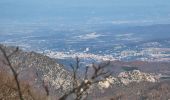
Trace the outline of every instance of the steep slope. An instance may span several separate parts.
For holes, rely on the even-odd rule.
[[[63,92],[68,90],[70,86],[70,79],[71,81],[70,73],[65,70],[62,66],[57,63],[56,62],[55,60],[50,58],[46,56],[41,55],[34,52],[25,52],[21,50],[19,50],[11,56],[9,58],[13,67],[18,74],[18,78],[20,82],[22,90],[23,91],[28,91],[28,90],[32,92],[32,94],[37,94],[35,95],[39,98],[36,99],[43,99],[39,97],[44,96],[46,96],[46,91],[47,93],[46,87],[48,87],[48,90],[51,96],[56,99],[58,95],[60,97]],[[11,70],[7,64],[5,63],[5,59],[1,51],[0,54],[0,73],[1,83],[0,95],[4,96],[8,94],[9,93],[4,92],[3,93],[4,89],[1,88],[4,87],[7,85],[11,86],[15,88],[15,83],[14,78],[12,74]],[[7,55],[8,55],[14,51],[15,51],[15,47],[8,47],[1,45],[0,46],[6,51]],[[7,99],[12,99],[17,98],[16,92],[10,92],[15,94],[15,96],[12,96],[12,95]],[[6,90],[10,89],[6,87],[5,89]],[[41,96],[38,96],[38,94],[41,95]],[[25,96],[25,92],[23,92],[24,94]],[[27,95],[29,94],[27,93],[26,93]],[[62,88],[61,86],[62,83]],[[5,93],[7,94],[2,94]]]

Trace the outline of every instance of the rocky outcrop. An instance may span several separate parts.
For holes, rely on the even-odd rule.
[[[139,70],[132,70],[134,71],[125,72],[121,72],[118,76],[118,77],[122,84],[123,83],[125,85],[126,85],[133,82],[140,82],[144,81],[149,82],[157,82],[159,79],[160,78],[156,75],[149,73],[140,72]]]
[[[52,59],[47,56],[44,56],[40,54],[33,52],[25,52],[21,50],[19,50],[11,56],[9,58],[13,67],[18,74],[18,78],[20,82],[21,86],[21,89],[24,95],[24,98],[28,98],[25,100],[57,100],[60,96],[71,88],[71,74],[63,68],[60,64],[56,63],[56,59]],[[134,82],[150,82],[154,83],[159,81],[159,77],[157,75],[150,73],[145,73],[138,70],[134,70],[132,71],[121,72],[115,77],[111,76],[105,79],[107,80],[103,81],[102,81],[98,83],[97,87],[101,89],[104,89],[109,88],[113,86],[118,85],[126,86]],[[5,59],[0,51],[0,100],[2,96],[3,96],[7,97],[4,99],[8,100],[17,100],[17,95],[15,82],[11,70],[8,65],[4,64]],[[15,51],[15,47],[5,47],[7,46],[0,45],[7,53],[7,55],[8,55],[14,51]],[[47,93],[46,88],[48,88],[50,94],[47,97]],[[10,97],[5,95],[9,94],[9,90],[11,91],[10,93]],[[9,86],[12,87],[12,92],[9,87]],[[91,89],[94,89],[96,86],[93,86],[95,87]]]
[[[105,81],[99,82],[99,88],[108,88],[113,85],[127,85],[134,82],[138,82],[137,83],[145,81],[146,82],[154,82],[152,83],[158,82],[160,77],[157,75],[151,73],[147,73],[141,72],[138,70],[132,70],[134,71],[129,71],[118,73],[120,74],[116,77],[111,76],[106,79]]]
[[[62,96],[60,95],[65,92],[63,91],[67,91],[70,89],[71,79],[70,73],[63,68],[62,66],[57,63],[55,59],[52,59],[46,56],[33,52],[25,52],[21,50],[19,50],[11,56],[9,58],[13,67],[18,74],[18,78],[22,85],[23,84],[24,84],[35,90],[33,94],[37,91],[37,93],[43,94],[43,96],[46,92],[44,87],[44,83],[48,88],[51,96],[59,94],[57,95]],[[5,59],[2,54],[2,52],[0,52],[0,74],[3,74],[0,76],[6,76],[1,78],[6,79],[8,79],[15,84],[13,78],[12,73],[9,67],[9,66],[4,63]],[[8,56],[11,53],[15,50],[15,47],[8,47],[1,45],[0,45],[7,53]],[[54,97],[55,99],[58,97]],[[8,76],[10,77],[5,77]]]

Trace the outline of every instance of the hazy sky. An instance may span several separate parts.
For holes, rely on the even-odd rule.
[[[87,20],[91,19],[91,20],[95,19],[110,20],[133,20],[144,19],[142,20],[151,19],[160,19],[169,20],[170,14],[170,0],[0,0],[0,20],[23,20],[30,19],[28,20],[43,19],[54,19],[56,18],[72,20],[76,21]]]

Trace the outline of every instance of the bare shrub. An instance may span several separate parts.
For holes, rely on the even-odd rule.
[[[92,87],[92,85],[96,84],[99,82],[104,80],[111,75],[111,71],[110,73],[106,68],[109,64],[110,62],[103,63],[98,65],[92,64],[92,66],[86,66],[84,73],[80,79],[79,71],[81,66],[80,65],[80,60],[77,56],[75,65],[71,65],[72,73],[72,88],[71,90],[66,92],[62,97],[58,99],[61,100],[65,100],[70,96],[72,96],[75,100],[79,100],[84,99],[88,96],[89,92],[88,90]],[[28,100],[37,100],[37,96],[35,94],[34,96],[34,91],[32,91],[30,86],[29,85],[25,85],[25,83],[20,81],[18,78],[18,74],[15,70],[11,63],[10,58],[11,56],[17,52],[19,48],[17,47],[13,52],[9,54],[5,51],[5,47],[1,46],[3,47],[0,46],[1,55],[4,56],[0,58],[5,58],[1,61],[3,62],[3,66],[9,67],[11,71],[14,78],[12,78],[10,75],[8,78],[8,74],[4,71],[3,70],[0,74],[3,74],[1,78],[1,80],[5,80],[0,84],[1,88],[0,88],[3,92],[3,90],[6,90],[2,96],[2,97],[0,96],[1,99],[8,98],[7,94],[12,94],[14,97],[11,99],[15,99],[19,98],[20,100],[24,100],[25,94],[29,95],[30,99]],[[44,89],[46,92],[46,96],[49,97],[49,88],[45,81],[42,80],[42,84]],[[58,88],[62,90],[62,85],[65,81],[64,80],[61,84],[60,82],[61,88]],[[16,85],[13,82],[13,80],[15,81]],[[81,79],[82,77],[83,75],[83,79]],[[88,74],[91,73],[93,74]],[[4,76],[5,74],[5,78]],[[24,93],[24,97],[23,95]],[[5,73],[2,73],[3,72]]]
[[[111,73],[111,72],[105,69],[107,68],[110,63],[110,62],[103,63],[98,65],[92,64],[92,66],[86,66],[83,76],[83,78],[81,81],[79,78],[78,72],[81,66],[80,65],[80,60],[77,56],[76,61],[76,65],[71,65],[72,70],[73,74],[72,78],[73,80],[72,82],[73,88],[62,96],[59,100],[66,100],[69,96],[73,96],[74,100],[81,100],[87,98],[87,97],[89,93],[88,89],[89,90],[94,84],[100,83],[98,82],[103,81],[112,74]],[[92,73],[91,75],[88,73]]]

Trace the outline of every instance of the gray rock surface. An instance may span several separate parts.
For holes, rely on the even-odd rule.
[[[71,74],[63,68],[63,66],[58,64],[55,59],[52,59],[46,56],[33,52],[25,52],[21,50],[19,50],[10,57],[10,59],[11,63],[15,70],[18,74],[18,79],[25,82],[25,83],[30,84],[28,85],[37,89],[37,90],[44,91],[43,86],[45,84],[47,85],[50,92],[50,95],[57,95],[57,94],[61,96],[62,93],[64,93],[64,91],[68,91],[70,89],[71,85]],[[0,69],[5,69],[8,73],[12,75],[12,73],[10,69],[9,70],[9,66],[7,67],[5,67],[3,63],[4,59],[4,58],[1,52],[0,53]],[[14,51],[16,47],[8,47],[1,45],[0,45],[7,53],[8,55]]]
[[[148,73],[142,72],[138,70],[134,70],[132,71],[127,71],[119,73],[120,74],[116,77],[111,76],[107,78],[106,77],[106,81],[99,82],[99,87],[100,89],[107,88],[108,88],[113,85],[127,85],[134,82],[138,83],[143,82],[149,82],[153,83],[158,82],[160,78],[159,75],[154,74],[152,73]]]

